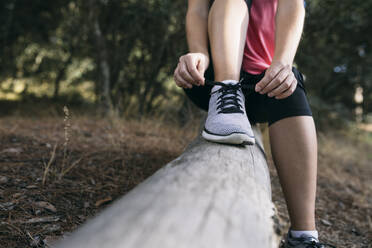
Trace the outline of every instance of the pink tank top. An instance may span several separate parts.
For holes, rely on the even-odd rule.
[[[275,42],[275,17],[277,6],[277,0],[253,0],[250,12],[249,23],[247,33],[247,38],[245,44],[242,66],[242,69],[247,72],[253,74],[259,74],[261,73],[270,66],[274,54]]]

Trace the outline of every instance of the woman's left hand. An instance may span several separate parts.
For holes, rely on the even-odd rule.
[[[277,99],[283,99],[291,95],[295,91],[297,84],[297,80],[294,75],[292,71],[292,66],[288,65],[278,62],[273,62],[270,67],[266,71],[264,77],[256,85],[255,90],[261,94],[265,94],[267,93],[269,97],[274,97]]]

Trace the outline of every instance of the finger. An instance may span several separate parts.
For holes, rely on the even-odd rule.
[[[187,88],[191,89],[192,88],[192,84],[189,83],[182,78],[178,76],[176,76],[176,79],[175,79],[177,83],[178,86],[183,88]]]
[[[185,62],[187,69],[191,76],[194,81],[195,84],[200,85],[203,80],[203,79],[199,73],[196,66],[198,63],[198,61],[196,61],[196,58],[192,56],[190,56],[185,58]]]
[[[179,73],[178,75],[185,81],[189,83],[189,84],[193,84],[194,82],[194,80],[188,71],[188,70],[185,63],[183,62],[180,63]]]
[[[270,83],[266,85],[266,87],[261,90],[260,93],[261,94],[265,94],[271,91],[277,87],[285,81],[285,80],[289,75],[291,72],[287,69],[289,68],[283,67],[276,76],[272,79]]]
[[[273,91],[268,92],[268,96],[271,97],[273,97],[279,95],[285,91],[290,87],[293,82],[294,77],[290,75],[280,84],[280,85],[272,90]]]
[[[256,84],[255,89],[256,92],[260,92],[262,88],[263,88],[270,82],[272,78],[271,77],[271,73],[270,76],[268,72],[266,72],[263,78]]]
[[[281,94],[275,97],[277,99],[282,99],[286,98],[291,95],[292,95],[295,90],[297,86],[297,80],[295,79],[291,85],[292,86]]]
[[[262,89],[266,87],[266,85],[270,83],[271,81],[277,74],[280,70],[277,68],[269,68],[265,73],[264,77],[257,83],[255,88],[256,92],[258,92],[262,90]]]
[[[177,67],[177,68],[174,75],[174,79],[176,83],[177,86],[184,88],[192,88],[192,85],[186,81],[180,76],[179,71],[179,67]]]
[[[206,71],[205,64],[202,60],[199,60],[199,62],[197,66],[197,69],[202,78],[201,85],[204,85],[205,78],[204,77],[205,69]]]

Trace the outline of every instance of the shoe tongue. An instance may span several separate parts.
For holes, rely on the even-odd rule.
[[[227,85],[234,85],[240,82],[236,81],[237,80],[224,80],[222,81],[221,82]],[[235,107],[235,104],[234,104],[232,99],[228,99],[226,103],[227,103],[224,108]],[[222,87],[224,86],[216,85],[214,86],[213,87],[211,92],[217,91],[218,90]],[[233,94],[226,94],[225,97],[236,96]],[[241,104],[243,104],[242,102]]]
[[[221,82],[227,85],[233,85],[238,83],[238,81],[236,80],[225,80],[221,81]],[[213,85],[212,92],[216,90],[218,90],[223,86],[217,85],[215,85],[214,87]]]
[[[236,80],[224,80],[220,82],[223,82],[221,83],[228,84],[236,84],[239,82]]]

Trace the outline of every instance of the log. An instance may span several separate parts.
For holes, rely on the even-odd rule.
[[[199,135],[185,150],[180,156],[166,165],[121,198],[99,213],[97,217],[90,219],[69,236],[57,243],[56,248],[167,248],[278,248],[279,239],[274,230],[274,208],[271,197],[270,177],[260,132],[258,127],[253,127],[256,138],[256,146],[238,146],[218,144],[206,141]]]

